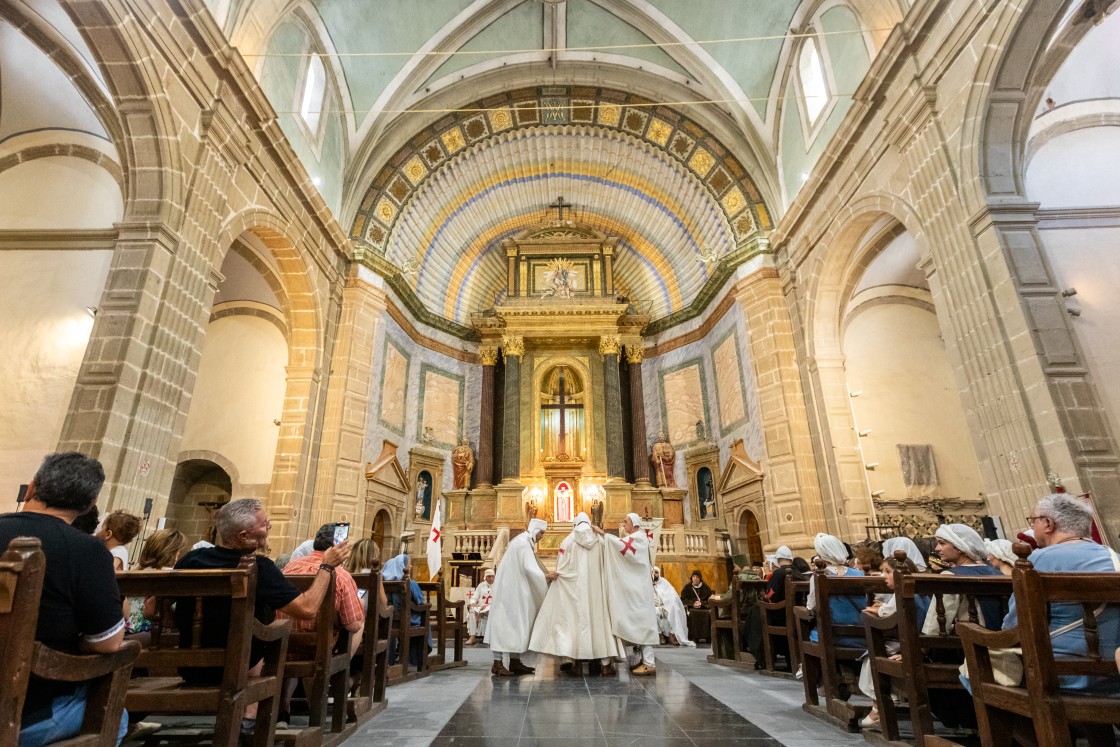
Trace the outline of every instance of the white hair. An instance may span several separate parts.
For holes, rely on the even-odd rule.
[[[257,513],[264,510],[263,503],[258,499],[246,498],[232,501],[224,505],[217,511],[215,525],[218,539],[223,542],[234,539],[239,532],[250,528],[255,524]]]
[[[1036,509],[1038,516],[1048,518],[1054,522],[1062,531],[1081,537],[1088,537],[1091,531],[1092,513],[1088,504],[1080,498],[1067,493],[1052,493],[1041,498],[1038,503]]]

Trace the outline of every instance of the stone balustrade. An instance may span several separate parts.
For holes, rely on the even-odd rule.
[[[473,531],[459,530],[454,533],[454,553],[478,553],[484,557],[488,556],[492,548],[496,535],[496,531],[490,530],[477,530]]]

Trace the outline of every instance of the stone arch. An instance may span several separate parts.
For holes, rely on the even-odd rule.
[[[762,526],[756,514],[748,507],[741,511],[736,521],[738,545],[741,552],[745,549],[750,561],[756,561],[760,562],[764,559],[763,546]]]
[[[238,483],[236,467],[230,461],[217,452],[206,450],[193,450],[180,453],[169,492],[165,513],[169,526],[180,530],[193,540],[208,539],[214,510],[223,503],[239,498],[240,487]]]
[[[119,3],[93,0],[62,0],[61,4],[76,26],[97,62],[115,103],[119,125],[111,126],[110,132],[121,132],[118,147],[126,182],[124,222],[136,220],[160,220],[173,227],[179,226],[186,203],[186,174],[174,115],[162,74],[152,62],[159,57],[146,47],[146,33],[140,26],[139,18]]]
[[[103,151],[74,143],[52,143],[46,145],[30,146],[0,158],[0,173],[23,163],[46,157],[72,157],[88,161],[100,167],[110,174],[124,195],[125,191],[124,173],[119,163]]]

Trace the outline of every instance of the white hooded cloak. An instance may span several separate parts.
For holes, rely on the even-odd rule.
[[[585,514],[581,513],[572,532],[561,543],[556,569],[560,577],[551,584],[534,626],[529,649],[537,652],[580,660],[598,659],[626,655],[613,634],[607,599],[607,588],[604,577],[603,556],[606,545],[594,532]]]
[[[648,538],[645,531],[639,525],[631,535],[622,538],[609,534],[605,535],[606,546],[605,550],[609,597],[609,605],[614,635],[628,643],[638,645],[658,645],[659,637],[653,587],[651,582],[652,574]],[[630,518],[637,525],[641,518],[631,513]]]
[[[666,611],[669,624],[671,631],[681,645],[693,647],[696,645],[688,639],[688,634],[686,610],[678,592],[666,578],[662,577],[654,585],[654,589]]]
[[[534,623],[548,588],[545,572],[535,554],[535,545],[531,536],[542,527],[534,526],[534,522],[544,525],[543,521],[533,519],[528,530],[511,540],[496,573],[488,626],[488,641],[492,651],[518,654],[527,651]]]

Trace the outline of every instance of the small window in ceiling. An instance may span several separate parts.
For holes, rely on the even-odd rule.
[[[326,77],[324,64],[320,55],[314,53],[310,56],[307,70],[304,79],[303,92],[300,105],[300,116],[312,133],[317,133],[325,98],[326,86]]]
[[[830,98],[823,62],[815,39],[810,37],[804,40],[799,55],[799,78],[803,100],[809,125],[814,126],[825,108]]]

